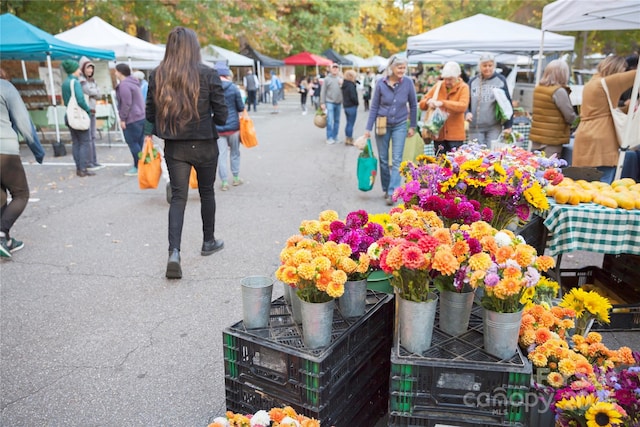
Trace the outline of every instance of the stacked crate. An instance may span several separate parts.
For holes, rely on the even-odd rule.
[[[392,348],[389,405],[389,427],[419,426],[430,427],[443,425],[460,427],[511,426],[526,426],[528,416],[526,407],[532,372],[531,365],[519,350],[510,360],[502,360],[485,352],[483,346],[482,308],[475,306],[471,316],[469,330],[464,334],[454,337],[435,327],[431,347],[421,355],[411,354],[398,345]]]
[[[290,306],[281,298],[272,303],[269,328],[246,330],[241,321],[223,331],[227,409],[236,413],[249,414],[275,407],[291,406],[298,412],[319,420],[322,425],[341,427],[360,425],[374,425],[386,412],[389,384],[389,353],[392,344],[394,304],[392,295],[368,290],[365,315],[358,318],[344,318],[337,305],[334,314],[331,344],[325,348],[312,350],[304,346],[301,326],[294,323]]]

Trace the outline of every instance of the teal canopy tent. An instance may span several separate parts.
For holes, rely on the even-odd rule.
[[[115,55],[113,51],[84,47],[65,42],[21,19],[11,14],[7,13],[0,16],[0,59],[5,60],[42,61],[47,61],[50,79],[52,103],[55,108],[56,103],[51,60],[78,59],[84,56],[93,59],[115,60]],[[56,116],[56,136],[58,143],[60,140],[58,121]]]

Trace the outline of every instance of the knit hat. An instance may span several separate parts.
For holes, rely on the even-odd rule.
[[[216,63],[215,68],[219,75],[220,76],[229,76],[231,75],[231,71],[226,64],[222,63]]]
[[[79,67],[79,63],[77,61],[68,59],[63,61],[61,65],[64,71],[69,75],[73,74]]]
[[[447,62],[443,67],[441,73],[441,77],[444,78],[458,77],[461,75],[461,71],[460,67],[458,63],[451,61],[453,62]]]

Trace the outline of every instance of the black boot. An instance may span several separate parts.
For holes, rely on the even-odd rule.
[[[219,239],[217,240],[214,239],[210,241],[205,241],[202,246],[201,255],[203,256],[207,256],[212,254],[222,249],[224,245],[223,241]]]
[[[169,251],[169,256],[167,264],[166,277],[170,279],[179,279],[182,277],[182,273],[180,263],[180,252],[177,248]]]

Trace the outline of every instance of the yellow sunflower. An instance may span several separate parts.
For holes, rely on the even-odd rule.
[[[597,402],[588,409],[585,414],[585,417],[587,421],[587,427],[609,427],[622,425],[623,419],[623,414],[620,413],[612,403],[604,402]]]

